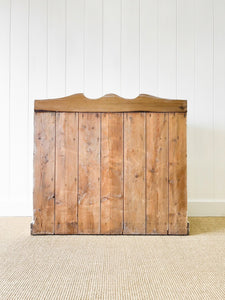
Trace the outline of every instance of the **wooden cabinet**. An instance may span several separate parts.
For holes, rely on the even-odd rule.
[[[94,100],[88,99],[82,93],[63,98],[50,100],[35,100],[34,161],[34,196],[33,201],[34,211],[31,234],[174,234],[183,235],[188,234],[187,217],[186,158],[186,120],[187,104],[185,100],[168,100],[145,95],[141,95],[134,99],[124,99],[114,95],[108,95]]]

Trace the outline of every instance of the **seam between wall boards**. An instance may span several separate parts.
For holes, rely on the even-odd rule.
[[[86,5],[86,0],[83,0],[83,46],[82,44],[83,50],[83,75],[82,73],[83,77],[83,94],[85,94],[85,72],[86,74],[85,69],[85,62],[86,64],[85,57],[85,41],[86,35],[85,35],[86,15],[85,11]]]
[[[10,0],[10,11],[9,30],[9,72],[8,76],[9,82],[9,107],[8,105],[9,111],[9,121],[8,125],[9,131],[9,142],[8,147],[9,145],[9,160],[8,164],[9,170],[8,181],[9,179],[8,190],[8,197],[11,202],[12,192],[11,193],[12,176],[12,164],[11,160],[12,154],[11,150],[12,142],[11,140],[12,136],[12,125],[11,123],[12,119],[11,112],[12,102],[11,95],[12,97],[11,86],[12,86],[11,79],[11,69],[12,65],[11,58],[11,49],[12,43],[11,39],[12,27],[12,21],[11,23],[12,15],[12,0]],[[33,216],[33,221],[34,219],[34,214]]]
[[[105,70],[103,70],[104,50],[104,1],[102,0],[102,4],[101,2],[102,8],[102,14],[101,19],[102,23],[101,30],[102,30],[101,35],[101,49],[102,47],[101,52],[101,83],[102,85],[101,92],[103,96],[103,90],[104,92],[103,85],[103,71]]]
[[[138,23],[139,29],[138,27],[139,33],[139,49],[138,47],[139,55],[139,70],[138,68],[139,74],[139,83],[138,81],[139,87],[139,96],[141,92],[141,23],[140,19],[141,20],[140,16],[141,12],[141,1],[139,0],[138,5],[139,3],[138,11],[139,9],[139,15],[138,13],[139,18],[138,22],[140,23]]]
[[[28,145],[27,149],[28,153],[27,152],[28,162],[28,166],[27,164],[28,171],[28,175],[29,173],[27,180],[29,188],[28,189],[28,198],[29,200],[30,192],[30,177],[29,179],[31,165],[32,165],[30,157],[32,146],[30,139],[30,122],[31,118],[30,113],[31,115],[30,108],[30,85],[29,87],[30,81],[30,58],[30,53],[29,49],[30,43],[30,5],[30,0],[28,2],[28,13],[27,26],[28,24],[27,33],[28,39],[27,50],[28,54],[27,63],[28,63],[27,70],[27,128],[27,137]]]
[[[216,151],[215,150],[215,109],[215,32],[215,16],[214,1],[212,1],[212,40],[213,38],[212,45],[212,104],[212,119],[213,117],[212,124],[213,122],[212,127],[213,128],[212,132],[213,138],[212,136],[213,143],[212,148],[213,146],[212,153],[213,159],[212,165],[213,163],[212,182],[213,180],[212,192],[212,196],[214,200],[215,198],[215,155]]]
[[[64,46],[65,44],[65,64],[64,68],[65,76],[65,95],[67,95],[67,0],[65,0],[65,13],[64,11],[65,19],[65,30],[64,28],[65,32],[64,30],[65,34],[65,41],[63,42],[65,42]]]

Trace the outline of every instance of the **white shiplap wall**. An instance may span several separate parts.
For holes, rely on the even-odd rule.
[[[70,0],[0,0],[0,95],[1,107],[0,130],[1,139],[0,156],[0,215],[32,215],[32,168],[33,134],[33,99],[58,97],[84,91],[86,96],[93,98],[109,93],[116,93],[127,98],[136,97],[140,92],[168,98],[183,98],[188,100],[188,183],[189,215],[225,215],[225,32],[225,0]]]

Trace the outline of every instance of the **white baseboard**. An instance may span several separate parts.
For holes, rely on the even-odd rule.
[[[214,201],[206,200],[199,200],[193,201],[193,200],[188,202],[188,216],[192,217],[203,216],[225,216],[225,200],[219,200]]]
[[[11,205],[13,206],[0,206],[0,216],[5,216],[3,217],[12,216],[22,216],[20,217],[27,216],[32,216],[32,208],[24,205],[18,205],[16,208],[15,205]]]

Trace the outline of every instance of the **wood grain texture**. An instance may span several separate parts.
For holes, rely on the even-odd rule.
[[[113,94],[106,95],[100,98],[96,99],[91,99],[87,98],[82,94],[76,94],[67,97],[49,100],[35,100],[35,111],[47,111],[70,112],[131,112],[136,111],[165,112],[187,112],[187,100],[170,100],[142,94],[137,97],[133,99],[126,99]]]
[[[168,226],[168,113],[146,113],[146,144],[147,142],[146,149],[147,150],[146,157],[146,230],[146,234],[167,234]]]
[[[175,113],[173,114],[169,114],[169,234],[187,234],[187,188],[186,183],[187,179],[186,168],[186,114]]]
[[[77,233],[77,188],[78,142],[78,113],[56,113],[56,159],[55,182],[55,234],[72,234]]]
[[[80,113],[79,116],[79,174],[78,207],[78,233],[83,234],[100,234],[100,113]]]
[[[145,113],[125,113],[124,116],[124,234],[145,234]]]
[[[123,228],[123,113],[103,113],[101,121],[101,234],[122,234]]]
[[[55,113],[51,112],[45,112],[43,113],[35,113],[34,118],[35,125],[34,138],[34,180],[33,203],[34,208],[33,215],[32,234],[54,234],[54,183],[55,149]]]

